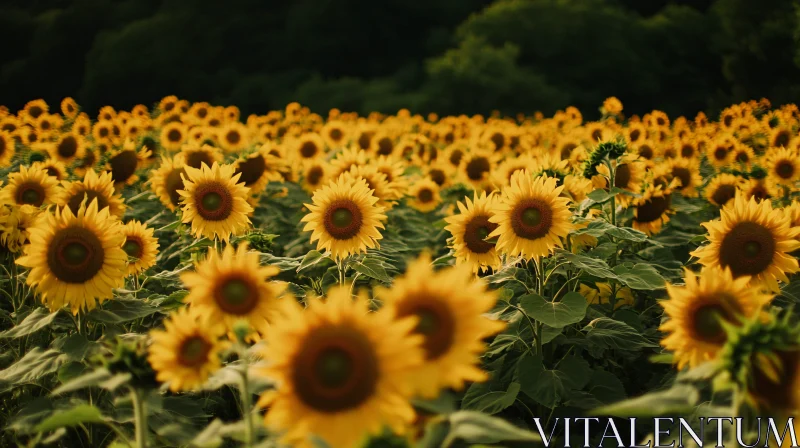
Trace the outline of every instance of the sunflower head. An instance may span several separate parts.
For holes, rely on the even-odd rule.
[[[368,312],[368,301],[363,294],[353,300],[348,288],[336,287],[329,290],[325,300],[312,299],[305,310],[294,301],[286,301],[281,309],[282,316],[267,329],[266,340],[269,348],[261,352],[267,363],[260,373],[277,381],[278,388],[262,395],[259,405],[268,407],[265,419],[266,426],[282,433],[288,443],[308,443],[309,434],[313,433],[331,446],[352,447],[366,436],[380,432],[385,425],[399,433],[412,422],[415,414],[409,402],[413,390],[408,375],[423,362],[422,337],[412,334],[415,323],[414,318],[396,319],[386,311]]]
[[[48,175],[46,171],[39,166],[34,166],[28,167],[21,165],[18,172],[9,174],[9,183],[0,190],[0,197],[6,204],[29,205],[36,207],[53,203],[61,193],[61,190],[56,179]]]
[[[193,308],[181,308],[164,321],[164,330],[156,329],[150,331],[151,344],[149,348],[148,360],[156,374],[156,379],[163,383],[168,383],[170,389],[174,392],[195,390],[201,387],[212,373],[219,369],[221,364],[220,355],[225,346],[219,339],[223,332],[221,326],[215,324],[214,320],[203,315]]]
[[[376,248],[382,236],[379,230],[384,228],[382,221],[386,219],[382,208],[376,205],[379,199],[374,196],[364,180],[343,175],[315,192],[312,198],[312,204],[304,204],[311,211],[300,220],[307,223],[303,231],[312,231],[311,242],[318,241],[318,248],[328,250],[336,260],[345,258],[352,254],[364,252],[369,248]]]
[[[444,228],[452,234],[452,246],[458,264],[464,263],[470,266],[474,272],[490,269],[497,269],[501,263],[501,259],[495,248],[495,243],[488,240],[488,236],[497,228],[497,224],[490,222],[494,207],[494,203],[498,198],[494,195],[487,196],[485,192],[476,193],[474,199],[466,198],[464,203],[459,201],[457,205],[460,213],[445,219],[448,225]]]
[[[408,191],[410,198],[408,202],[410,206],[424,213],[432,211],[439,205],[441,201],[439,185],[430,178],[426,177],[415,182]]]
[[[158,241],[153,235],[154,229],[146,227],[143,223],[133,220],[124,225],[122,231],[125,237],[122,247],[128,257],[127,275],[138,275],[154,265],[159,246]]]
[[[747,319],[758,315],[764,305],[772,299],[771,295],[763,294],[760,289],[749,284],[749,277],[734,277],[729,269],[704,268],[699,277],[687,269],[685,273],[685,286],[666,285],[670,300],[660,302],[669,319],[659,327],[666,335],[660,345],[673,352],[679,370],[686,366],[695,367],[718,356],[728,337],[725,326],[740,326]]]
[[[246,201],[250,190],[242,183],[238,183],[240,175],[234,174],[235,168],[231,165],[220,165],[215,162],[210,168],[204,164],[201,169],[196,169],[189,166],[184,166],[185,174],[181,174],[184,188],[177,193],[183,198],[183,223],[191,223],[193,233],[197,236],[204,236],[210,239],[219,239],[227,242],[233,234],[240,234],[251,224],[248,216],[253,210],[252,206]]]

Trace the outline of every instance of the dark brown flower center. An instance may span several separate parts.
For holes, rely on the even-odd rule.
[[[33,118],[37,118],[44,113],[44,109],[37,105],[35,105],[29,108],[29,115]]]
[[[504,134],[499,132],[494,132],[490,137],[490,139],[495,146],[495,150],[499,150],[503,148],[505,145],[505,136]]]
[[[91,230],[81,227],[68,227],[56,231],[48,247],[47,256],[47,263],[50,270],[57,279],[63,282],[76,284],[85,282],[91,279],[102,269],[104,262],[104,251],[101,241]]]
[[[573,142],[568,142],[570,143],[565,143],[562,147],[560,153],[560,157],[562,160],[566,160],[570,159],[573,150],[578,146],[577,144]]]
[[[16,202],[19,204],[28,204],[37,207],[41,206],[43,204],[45,197],[45,191],[43,187],[40,183],[32,181],[27,181],[18,186],[16,193]]]
[[[708,343],[715,344],[720,344],[724,343],[727,337],[722,324],[723,321],[730,323],[736,322],[736,317],[741,311],[734,297],[724,293],[719,296],[707,301],[693,312],[692,319],[692,331],[696,338]]]
[[[338,142],[343,138],[344,134],[342,130],[338,128],[332,128],[329,133],[329,137],[335,142]]]
[[[224,313],[240,316],[247,315],[259,304],[259,293],[257,287],[248,278],[232,275],[219,282],[214,291],[214,298],[217,305]]]
[[[459,150],[455,150],[450,153],[449,158],[450,163],[454,166],[458,166],[463,156],[463,152]]]
[[[434,196],[433,192],[430,189],[424,188],[419,191],[417,196],[419,201],[423,203],[428,203],[433,201]]]
[[[111,172],[114,182],[125,182],[133,176],[138,166],[138,160],[136,152],[133,150],[124,150],[114,156],[108,161],[111,168]]]
[[[631,180],[631,170],[629,164],[621,164],[616,167],[615,173],[614,186],[618,188],[627,188]]]
[[[178,192],[179,190],[183,190],[184,188],[183,180],[181,176],[186,174],[184,168],[175,168],[166,176],[165,183],[165,188],[172,204],[177,207],[181,205],[182,196]]]
[[[443,170],[439,169],[431,169],[428,174],[432,181],[441,187],[446,181],[446,175]]]
[[[57,152],[60,157],[65,158],[70,158],[76,155],[78,148],[78,143],[76,137],[70,135],[61,139],[57,147]]]
[[[327,232],[334,238],[340,240],[346,240],[355,237],[359,232],[363,223],[363,217],[360,208],[353,201],[346,199],[342,199],[333,202],[328,207],[323,218],[323,223]]]
[[[233,210],[233,197],[227,188],[223,185],[214,181],[205,183],[199,185],[195,191],[194,196],[198,214],[203,218],[210,221],[219,221],[224,220],[229,217]]]
[[[695,149],[692,145],[688,144],[683,144],[681,148],[681,156],[684,158],[689,158],[693,157],[695,152]]]
[[[638,154],[643,158],[647,160],[651,160],[654,156],[654,152],[653,148],[646,144],[644,144],[640,146],[638,150]]]
[[[210,167],[212,166],[214,160],[212,156],[208,151],[202,150],[198,150],[196,151],[190,151],[186,156],[186,163],[189,167],[200,169],[203,163]]]
[[[727,148],[723,147],[717,147],[714,152],[714,158],[719,161],[723,161],[727,158],[728,152]]]
[[[379,155],[391,155],[394,149],[394,145],[392,141],[389,137],[383,137],[377,141],[378,148],[377,153]]]
[[[77,214],[84,199],[85,196],[86,200],[86,208],[93,202],[91,201],[97,200],[98,212],[109,206],[109,204],[106,197],[97,191],[91,190],[85,190],[83,191],[79,191],[72,196],[67,203],[67,205],[74,214]]]
[[[496,246],[492,243],[485,241],[489,234],[497,228],[497,224],[489,222],[489,216],[483,216],[479,215],[472,218],[466,223],[463,237],[466,246],[472,253],[483,254],[488,252]]]
[[[720,245],[719,259],[721,267],[729,267],[734,277],[745,275],[758,275],[768,268],[772,262],[776,246],[776,242],[770,230],[762,225],[754,222],[746,221],[737,224],[725,235]]]
[[[378,357],[368,337],[357,328],[342,324],[337,325],[332,324],[317,328],[302,341],[301,349],[293,361],[292,382],[298,397],[305,405],[319,412],[334,413],[356,408],[366,401],[375,393],[380,377],[380,371]]]
[[[773,147],[788,147],[791,139],[791,134],[785,129],[778,132],[775,136],[773,142]]]
[[[511,213],[511,226],[517,236],[526,239],[536,239],[541,238],[548,234],[552,226],[553,211],[550,205],[544,201],[539,199],[523,199],[516,204]]]
[[[307,171],[306,178],[306,182],[310,185],[317,185],[323,177],[324,173],[323,169],[318,166],[313,166]]]
[[[636,221],[646,223],[655,221],[661,218],[664,213],[668,210],[671,204],[671,200],[669,196],[665,196],[663,197],[652,197],[647,201],[636,207]]]
[[[631,142],[633,143],[637,141],[638,141],[641,136],[641,130],[637,129],[635,129],[630,132],[629,137]]]
[[[300,153],[303,158],[310,158],[314,157],[318,153],[319,149],[314,141],[304,141],[300,147]]]
[[[736,189],[735,185],[727,184],[720,184],[717,188],[712,195],[711,200],[719,206],[724,206],[727,202],[735,197]]]
[[[183,135],[181,131],[177,129],[172,129],[167,132],[167,140],[168,140],[173,143],[181,142],[183,138]]]
[[[225,136],[226,140],[229,144],[235,145],[239,143],[242,139],[241,134],[236,130],[231,130],[227,132]]]
[[[793,163],[789,160],[781,160],[776,164],[775,171],[777,175],[783,179],[788,179],[792,178],[795,172],[795,168]]]
[[[123,249],[129,257],[137,259],[141,259],[143,255],[143,245],[141,239],[135,236],[127,236],[125,242],[122,247]]]
[[[370,147],[372,136],[373,138],[374,133],[372,132],[362,132],[358,138],[357,142],[361,150],[366,150]]]
[[[178,361],[182,366],[192,368],[198,368],[202,366],[208,361],[208,357],[212,347],[211,343],[202,336],[200,335],[195,335],[187,338],[182,342],[178,351]]]
[[[238,163],[235,173],[237,174],[241,174],[240,181],[245,183],[245,185],[249,187],[259,181],[267,168],[265,158],[260,154],[256,154],[256,155]]]
[[[466,168],[466,172],[471,181],[479,181],[483,179],[484,175],[490,171],[491,167],[488,159],[484,157],[476,157],[468,162]]]
[[[428,360],[436,359],[445,354],[454,343],[456,324],[455,317],[447,305],[440,300],[423,296],[404,300],[398,307],[398,317],[416,316],[419,320],[416,327],[415,332],[424,336],[423,347]]]
[[[749,162],[749,156],[747,152],[745,151],[739,151],[736,156],[735,160],[740,163],[745,163]]]
[[[681,188],[685,189],[692,186],[692,173],[688,168],[676,166],[672,168],[672,173],[671,171],[672,176],[679,179],[681,183]]]

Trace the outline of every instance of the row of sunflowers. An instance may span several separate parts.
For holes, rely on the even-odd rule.
[[[0,409],[6,421],[1,442],[20,445],[101,446],[461,446],[542,442],[534,418],[552,426],[559,416],[615,416],[694,415],[726,409],[733,415],[766,414],[787,418],[800,407],[800,329],[792,306],[800,299],[797,252],[800,247],[800,201],[796,201],[800,167],[800,111],[794,104],[774,108],[766,99],[729,106],[717,117],[671,118],[661,111],[625,117],[621,101],[611,96],[600,108],[601,119],[589,122],[573,107],[550,116],[465,116],[354,114],[332,109],[325,118],[295,103],[280,111],[242,117],[238,109],[169,98],[121,112],[107,105],[92,118],[70,97],[56,111],[43,100],[32,101],[15,113],[0,107],[0,252],[3,267],[0,336]],[[556,431],[555,438],[583,436]]]

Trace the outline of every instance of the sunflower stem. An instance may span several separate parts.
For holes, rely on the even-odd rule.
[[[245,442],[244,446],[248,448],[252,447],[254,442],[254,438],[251,395],[249,391],[248,372],[248,365],[246,356],[242,357],[243,363],[243,367],[240,372],[241,378],[241,385],[240,389],[241,395],[242,414],[245,425]]]
[[[136,388],[131,388],[131,396],[133,404],[135,429],[135,439],[137,448],[147,448],[147,430],[146,405],[142,391]]]

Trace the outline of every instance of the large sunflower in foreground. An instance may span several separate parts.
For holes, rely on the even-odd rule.
[[[259,332],[265,328],[271,313],[275,307],[275,302],[285,289],[285,283],[268,281],[279,273],[280,269],[274,266],[261,266],[257,252],[249,252],[246,244],[242,243],[236,250],[229,244],[221,254],[211,250],[208,258],[196,264],[195,271],[182,274],[181,279],[190,292],[184,301],[203,314],[221,322],[230,332],[238,320],[246,320],[251,328]]]
[[[722,323],[737,325],[740,318],[752,318],[766,304],[772,299],[771,295],[761,293],[757,287],[749,285],[750,276],[734,277],[728,269],[704,268],[699,277],[689,270],[685,271],[685,286],[666,285],[670,299],[660,303],[669,319],[659,327],[666,335],[660,344],[673,353],[674,361],[680,370],[685,366],[693,367],[715,358],[727,339]]]
[[[224,345],[219,339],[223,333],[223,327],[214,324],[214,321],[200,314],[192,308],[181,308],[164,321],[164,330],[150,330],[152,343],[149,347],[148,361],[156,373],[156,380],[168,384],[170,389],[174,392],[194,390],[203,385],[211,374],[221,367],[220,353]]]
[[[445,228],[453,237],[452,246],[457,263],[470,265],[474,273],[488,268],[495,269],[501,265],[501,259],[495,248],[495,244],[486,240],[489,234],[497,228],[497,224],[490,222],[489,219],[492,215],[492,210],[496,197],[492,195],[488,196],[484,192],[475,195],[474,200],[466,198],[463,204],[460,200],[457,204],[460,214],[445,218],[448,224]]]
[[[744,276],[752,277],[753,282],[765,286],[774,292],[778,290],[778,279],[788,283],[787,273],[794,273],[800,270],[797,259],[787,254],[800,248],[797,238],[800,233],[800,228],[792,227],[789,217],[779,209],[773,209],[769,201],[756,202],[755,197],[748,200],[740,194],[731,202],[722,208],[720,219],[701,224],[708,230],[709,244],[698,249],[691,253],[704,266],[717,266],[729,269],[735,279]]]
[[[62,181],[63,188],[63,192],[56,202],[59,207],[68,207],[75,215],[78,211],[85,198],[87,204],[97,199],[99,211],[108,207],[111,215],[122,218],[126,207],[120,194],[116,194],[115,191],[111,173],[106,171],[101,172],[99,175],[93,170],[88,170],[82,181]]]
[[[264,420],[267,427],[282,432],[287,442],[308,445],[312,435],[320,436],[330,447],[353,448],[369,434],[378,434],[386,425],[399,434],[413,421],[415,414],[409,402],[412,393],[408,372],[423,363],[422,338],[412,333],[416,321],[412,318],[395,320],[391,314],[384,311],[371,313],[365,296],[352,299],[348,288],[334,287],[329,292],[326,300],[312,300],[305,310],[294,301],[283,301],[282,317],[275,320],[266,333],[267,346],[262,353],[268,363],[261,373],[277,381],[277,388],[262,395],[258,405],[269,406]]]
[[[318,241],[317,248],[330,252],[334,259],[341,259],[353,254],[364,252],[369,248],[376,248],[382,236],[379,230],[384,228],[382,221],[386,219],[382,208],[376,205],[379,199],[374,196],[363,179],[355,179],[349,176],[340,176],[338,179],[323,187],[316,190],[312,198],[312,204],[304,204],[311,211],[300,220],[307,223],[303,231],[312,231],[311,242]]]
[[[483,339],[498,333],[506,326],[504,322],[492,320],[484,316],[496,303],[497,295],[495,291],[489,291],[483,281],[475,278],[469,266],[463,264],[434,272],[429,255],[424,254],[409,265],[405,275],[395,280],[390,289],[380,288],[375,294],[384,301],[384,307],[400,318],[411,316],[418,318],[414,332],[424,337],[425,363],[412,371],[410,380],[414,383],[416,392],[424,398],[435,398],[442,388],[462,389],[466,382],[485,381],[489,377],[480,367],[480,357],[486,348]]]
[[[162,157],[162,161],[158,168],[151,172],[149,182],[152,189],[163,205],[173,212],[181,207],[181,195],[177,192],[184,188],[182,175],[185,175],[184,163],[182,158],[177,157],[171,158]]]
[[[234,173],[235,168],[231,165],[221,165],[214,163],[211,168],[204,164],[199,170],[188,166],[183,167],[186,173],[182,176],[184,189],[177,192],[183,199],[183,223],[191,223],[193,234],[198,237],[204,236],[210,239],[219,239],[227,242],[233,234],[239,234],[249,226],[250,222],[248,215],[253,211],[253,207],[246,201],[250,190],[242,183],[238,183],[240,175]]]
[[[24,255],[16,260],[17,264],[31,269],[27,277],[27,283],[35,287],[43,302],[53,311],[69,304],[74,315],[83,310],[92,310],[96,305],[96,300],[103,301],[113,297],[113,288],[121,287],[124,281],[127,257],[122,247],[124,236],[121,223],[109,213],[108,207],[98,211],[97,200],[87,204],[83,204],[76,215],[67,207],[55,209],[55,214],[45,211],[29,230],[29,243],[24,248]]]
[[[122,248],[130,259],[128,259],[127,274],[130,275],[139,274],[152,267],[155,263],[159,245],[157,238],[153,237],[154,229],[146,227],[143,223],[133,220],[125,224],[122,229],[125,239]]]
[[[30,205],[36,207],[52,203],[56,200],[61,190],[56,179],[48,175],[46,171],[39,167],[27,167],[23,165],[19,167],[19,172],[9,174],[8,178],[9,183],[0,190],[0,200],[7,204],[26,205]]]
[[[556,248],[562,246],[562,239],[567,236],[572,227],[568,205],[570,199],[559,196],[564,186],[557,186],[557,179],[544,176],[534,177],[526,170],[514,175],[509,186],[503,190],[503,198],[494,206],[494,214],[488,221],[499,225],[488,237],[499,237],[496,246],[498,251],[513,256],[521,255],[527,259],[545,257]]]

